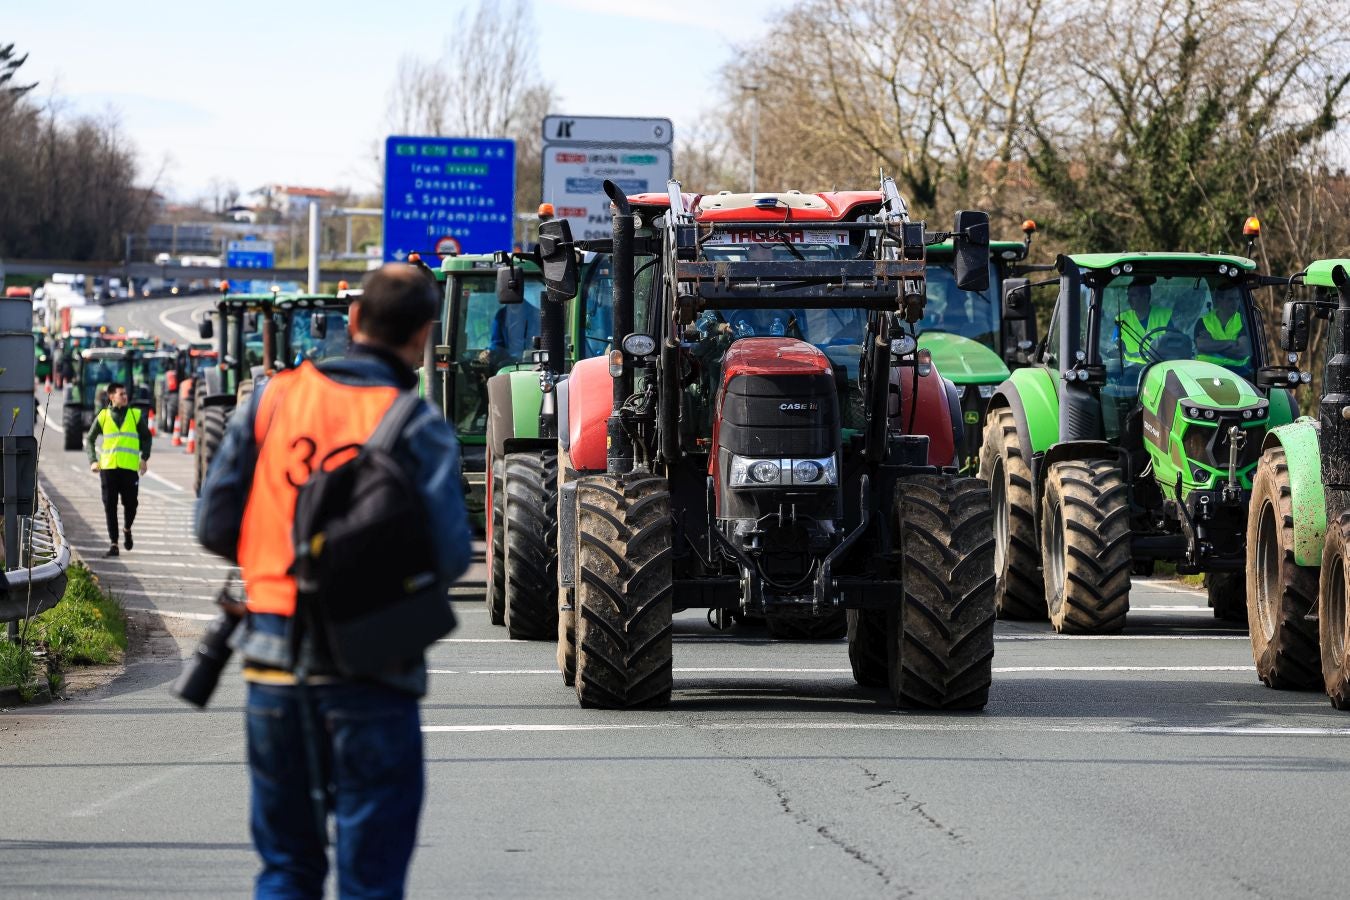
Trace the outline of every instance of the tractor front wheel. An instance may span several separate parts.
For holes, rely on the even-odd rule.
[[[1318,597],[1318,570],[1295,563],[1292,500],[1286,455],[1281,447],[1272,447],[1264,452],[1255,472],[1248,514],[1248,557],[1246,591],[1249,631],[1255,665],[1259,679],[1272,689],[1315,690],[1321,681],[1317,625],[1305,619]]]
[[[642,474],[618,475],[601,474],[582,477],[577,484],[577,573],[575,593],[576,645],[575,689],[582,707],[623,708],[661,706],[669,702],[672,689],[673,648],[672,644],[673,586],[669,487],[664,478]]]
[[[491,480],[490,539],[485,600],[491,624],[497,626],[505,625],[505,546],[504,542],[505,530],[505,466],[502,460],[492,460],[490,476]]]
[[[981,709],[986,705],[992,678],[993,636],[995,622],[992,512],[988,487],[979,479],[949,476],[918,475],[901,478],[898,489],[902,497],[899,524],[903,554],[903,597],[899,612],[884,613],[887,626],[887,676],[897,706],[939,709]]]
[[[979,476],[990,485],[994,515],[996,588],[995,593],[998,616],[1007,619],[1044,620],[1047,612],[1043,577],[1040,570],[1041,558],[1035,533],[1035,510],[1031,472],[1019,440],[1014,416],[1009,408],[991,410],[987,420],[980,455]]]
[[[510,638],[524,640],[550,640],[558,634],[557,523],[557,454],[547,450],[510,453],[505,458],[504,534],[502,538],[505,580],[503,598],[505,624]]]
[[[1205,579],[1209,607],[1213,609],[1215,617],[1219,621],[1247,624],[1246,575],[1242,572],[1215,572],[1206,574]]]
[[[68,451],[81,449],[83,439],[85,432],[83,425],[83,418],[81,409],[76,406],[72,406],[68,400],[62,411],[63,448]]]
[[[1073,634],[1104,634],[1121,632],[1128,614],[1132,564],[1128,490],[1117,463],[1110,460],[1070,460],[1052,464],[1047,475],[1042,510],[1042,545],[1046,599],[1051,623],[1057,632]]]
[[[1318,625],[1321,670],[1326,691],[1333,707],[1339,710],[1350,710],[1350,617],[1347,613],[1347,581],[1350,577],[1350,513],[1342,515],[1339,521],[1329,526],[1326,534],[1320,571]]]
[[[223,441],[231,408],[223,406],[210,406],[202,408],[200,418],[201,426],[196,449],[196,464],[195,491],[199,495],[213,459]]]

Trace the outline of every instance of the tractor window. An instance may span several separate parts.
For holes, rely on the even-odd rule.
[[[292,313],[289,325],[290,359],[285,361],[288,366],[297,366],[304,360],[315,362],[344,355],[350,342],[346,314],[339,310],[315,310],[297,309]],[[320,314],[325,318],[325,334],[323,338],[315,338],[312,334],[313,319]]]
[[[989,290],[985,292],[960,291],[956,286],[951,260],[929,262],[926,268],[926,285],[927,303],[924,317],[919,324],[920,330],[946,332],[961,335],[998,351],[1001,330],[999,306],[995,299],[999,296],[1000,282],[998,268],[990,262]]]
[[[1136,392],[1141,368],[1156,362],[1185,359],[1201,359],[1250,377],[1254,363],[1253,324],[1250,319],[1250,299],[1245,287],[1217,274],[1166,276],[1139,275],[1116,278],[1101,288],[1102,311],[1099,347],[1110,381],[1131,395]]]
[[[533,338],[539,334],[539,310],[544,286],[540,275],[527,273],[524,283],[524,304],[504,305],[497,301],[495,272],[453,275],[452,298],[455,331],[450,340],[454,355],[451,364],[454,382],[451,420],[461,434],[485,435],[487,418],[487,379],[505,367],[522,363],[533,348]]]
[[[575,348],[578,358],[590,358],[604,353],[612,339],[612,302],[613,280],[611,256],[605,255],[596,258],[590,269],[583,295],[583,330],[584,336],[581,347]]]

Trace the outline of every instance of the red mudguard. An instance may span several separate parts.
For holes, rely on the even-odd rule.
[[[578,471],[605,471],[607,464],[606,444],[607,424],[613,404],[613,380],[609,375],[607,357],[598,356],[575,363],[568,378],[568,423],[571,466]]]
[[[952,466],[957,464],[956,430],[960,425],[959,411],[953,412],[953,399],[948,384],[934,365],[928,374],[918,376],[918,405],[914,407],[915,378],[916,368],[911,365],[891,369],[892,386],[889,415],[892,427],[908,434],[927,435],[929,439],[929,465]],[[911,428],[911,410],[913,415]]]

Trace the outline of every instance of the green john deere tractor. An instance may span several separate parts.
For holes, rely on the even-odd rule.
[[[1311,313],[1330,321],[1321,400],[1317,418],[1305,417],[1271,430],[1265,437],[1254,483],[1248,525],[1247,611],[1254,662],[1260,680],[1277,689],[1325,689],[1336,709],[1350,709],[1350,621],[1347,617],[1347,580],[1350,570],[1350,358],[1345,355],[1350,345],[1350,258],[1317,260],[1291,279],[1312,289],[1311,299],[1291,299],[1285,303],[1279,343],[1292,364],[1308,346]],[[1293,372],[1290,380],[1311,381],[1310,374]]]
[[[1288,280],[1257,274],[1255,262],[1245,257],[1191,253],[1097,253],[1057,258],[1058,296],[1046,338],[1040,343],[1031,366],[1018,370],[993,394],[986,415],[979,474],[990,482],[995,506],[997,603],[1003,618],[1049,618],[1057,632],[1106,634],[1124,628],[1132,574],[1151,574],[1156,560],[1172,561],[1181,573],[1207,573],[1210,603],[1219,619],[1245,622],[1244,577],[1248,500],[1266,429],[1292,421],[1297,411],[1287,389],[1298,383],[1297,371],[1265,363],[1264,326],[1251,290]],[[1030,305],[1030,284],[1005,292],[1006,315],[1022,315]]]
[[[609,258],[595,258],[582,265],[577,302],[559,304],[546,300],[541,272],[532,259],[498,254],[447,257],[434,275],[446,285],[441,327],[442,343],[434,349],[435,366],[424,366],[424,393],[443,409],[459,435],[471,513],[482,515],[488,541],[486,601],[493,624],[506,625],[512,638],[552,640],[557,637],[556,512],[557,473],[556,386],[577,359],[598,355],[609,347],[611,279]]]
[[[115,347],[94,347],[81,350],[72,357],[73,371],[64,388],[62,422],[65,451],[81,449],[84,436],[92,425],[97,411],[107,404],[107,389],[109,384],[119,382],[130,387],[133,383],[133,361],[134,351]]]
[[[968,292],[957,289],[953,272],[954,256],[951,241],[927,247],[926,273],[927,310],[919,325],[919,349],[928,350],[941,373],[956,385],[963,422],[963,439],[958,454],[962,471],[972,475],[977,468],[983,433],[984,409],[997,388],[1010,374],[1011,370],[1026,364],[1037,340],[1034,310],[1017,318],[1003,316],[1002,298],[1005,285],[1015,286],[1027,283],[1016,278],[1036,269],[1021,265],[1027,255],[1036,224],[1029,220],[1023,224],[1024,241],[990,241],[989,290],[982,292]]]

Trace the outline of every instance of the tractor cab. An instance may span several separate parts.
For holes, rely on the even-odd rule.
[[[276,333],[277,354],[270,368],[293,368],[306,361],[316,363],[343,356],[351,344],[348,323],[349,292],[344,289],[335,294],[310,294],[280,295],[273,305],[272,312]]]
[[[107,405],[107,390],[110,383],[120,383],[126,385],[129,391],[134,383],[133,366],[134,351],[112,347],[94,347],[80,350],[73,360],[72,370],[63,390],[63,408],[64,450],[79,450],[83,436],[91,426],[97,411]],[[136,405],[148,407],[148,401]]]
[[[177,355],[172,349],[133,350],[133,374],[130,386],[132,404],[160,409],[159,401],[166,389],[167,376],[176,369]]]

